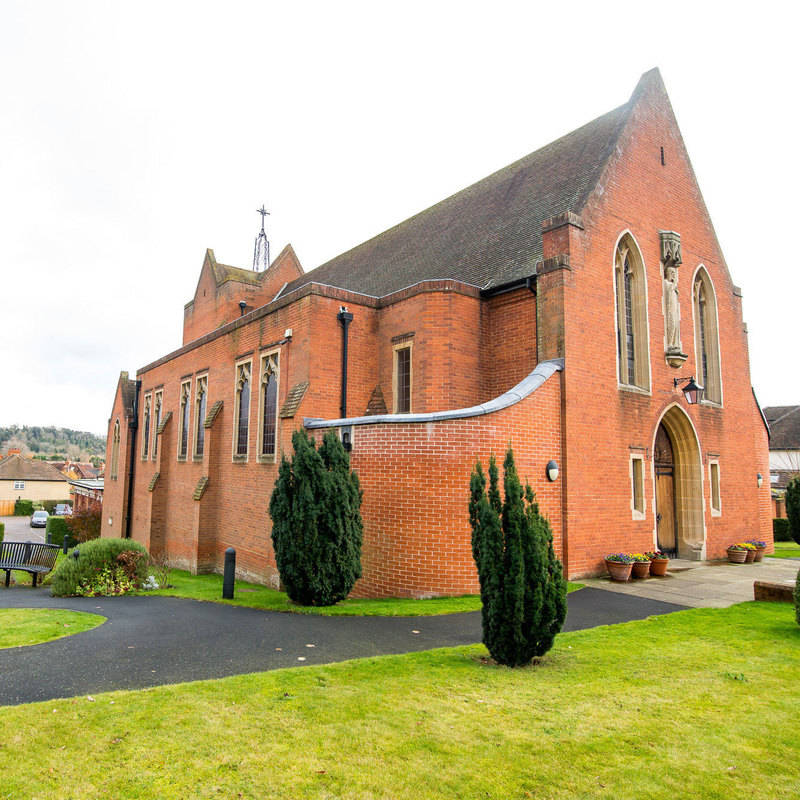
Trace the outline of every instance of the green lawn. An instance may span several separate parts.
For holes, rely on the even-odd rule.
[[[300,606],[291,602],[285,593],[259,585],[236,580],[234,600],[222,600],[222,576],[216,574],[194,575],[182,570],[172,570],[170,582],[175,588],[143,592],[141,594],[172,596],[278,611],[336,616],[340,615],[361,616],[424,616],[481,610],[480,596],[475,595],[435,598],[420,600],[399,598],[379,599],[361,599],[345,600],[331,607]],[[578,583],[568,583],[568,591],[573,591],[584,586]]]
[[[800,631],[789,604],[749,603],[726,609],[695,609],[637,622],[559,635],[554,650],[536,667],[513,670],[487,663],[482,645],[292,669],[130,692],[121,692],[0,709],[3,769],[0,797],[73,798],[379,798],[384,799],[493,798],[497,800],[575,798],[672,800],[676,798],[793,800],[800,795],[800,762],[797,758],[797,710],[800,705]]]
[[[65,610],[49,609],[0,609],[0,648],[6,648],[38,644],[85,631],[102,624],[106,618],[100,615]]]
[[[789,542],[782,541],[774,543],[775,552],[766,557],[779,558],[800,558],[800,545],[793,541]]]

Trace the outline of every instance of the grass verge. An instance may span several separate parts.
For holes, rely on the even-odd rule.
[[[193,575],[183,570],[173,570],[170,579],[173,588],[142,592],[141,594],[179,597],[275,611],[334,616],[423,616],[456,613],[480,610],[481,603],[479,595],[467,595],[455,597],[440,597],[421,600],[401,598],[371,599],[348,599],[329,607],[302,606],[293,603],[285,593],[260,585],[237,580],[233,600],[222,600],[222,576],[217,574]],[[584,586],[578,583],[568,583],[568,591],[573,591]]]
[[[103,623],[106,618],[95,614],[57,609],[0,609],[0,649],[38,644],[89,630]]]
[[[788,542],[783,541],[774,543],[774,553],[765,557],[776,558],[800,558],[800,545],[795,542]]]
[[[788,604],[748,603],[725,609],[696,609],[626,624],[564,634],[539,666],[513,670],[487,663],[482,645],[254,674],[219,680],[100,695],[0,709],[4,766],[0,797],[75,798],[427,798],[558,799],[562,798],[669,799],[684,797],[794,800],[800,792],[800,764],[796,757],[796,711],[800,697],[800,630]]]

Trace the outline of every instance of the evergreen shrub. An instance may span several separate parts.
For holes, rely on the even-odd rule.
[[[292,460],[282,457],[277,480],[270,500],[269,509],[273,523],[272,538],[279,574],[289,597],[293,602],[304,605],[323,606],[332,605],[346,597],[361,574],[362,521],[360,513],[362,494],[357,475],[350,468],[349,456],[335,432],[327,432],[318,451],[313,438],[299,429],[292,436],[294,454]]]
[[[148,577],[148,552],[140,543],[130,539],[108,539],[97,539],[80,544],[69,556],[60,561],[53,572],[51,580],[52,592],[54,596],[73,596],[87,593],[86,588],[97,582],[104,574],[108,576],[117,573],[119,577],[129,579],[132,584],[139,585]],[[130,552],[135,553],[135,557],[123,555]],[[79,555],[77,559],[72,556],[77,551]]]
[[[64,536],[69,534],[69,528],[66,519],[62,517],[50,516],[47,521],[46,528],[46,539],[48,543],[60,545],[63,545]]]
[[[4,539],[4,537],[5,523],[0,523],[0,543],[2,543]]]
[[[773,539],[775,542],[782,541],[792,541],[792,536],[791,536],[789,520],[785,518],[773,518]]]
[[[798,570],[795,589],[794,594],[794,599],[796,620],[800,626],[800,570]]]
[[[472,549],[478,572],[482,603],[483,641],[495,661],[508,666],[521,666],[546,653],[552,646],[556,634],[561,630],[566,614],[566,586],[560,561],[555,557],[551,528],[546,518],[541,515],[530,485],[522,487],[514,464],[513,451],[509,447],[504,462],[504,501],[500,496],[497,466],[494,457],[490,457],[488,494],[482,466],[478,461],[471,475],[469,513],[472,530]]]
[[[31,516],[35,508],[32,500],[28,500],[19,499],[15,501],[14,516]]]
[[[786,493],[786,509],[790,530],[791,536],[796,543],[800,544],[800,476],[795,476],[788,482]]]

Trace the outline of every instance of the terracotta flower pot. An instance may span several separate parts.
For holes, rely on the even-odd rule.
[[[612,580],[622,582],[627,582],[630,577],[632,569],[632,563],[624,563],[605,560],[606,568]]]
[[[669,559],[655,559],[650,562],[649,572],[651,576],[655,576],[662,577],[666,575]]]
[[[744,552],[746,552],[746,556],[745,563],[752,563],[755,559],[756,554],[756,550],[748,550]]]
[[[632,564],[632,577],[636,579],[648,577],[650,570],[650,566],[651,562],[641,562],[637,561]]]
[[[746,562],[747,555],[747,551],[743,550],[738,550],[728,549],[727,554],[729,562],[739,564]]]
[[[766,547],[759,547],[755,552],[754,562],[758,562],[762,561],[764,554],[766,550]]]

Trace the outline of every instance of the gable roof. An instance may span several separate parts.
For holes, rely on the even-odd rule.
[[[312,281],[378,297],[381,297],[424,280],[453,279],[488,290],[522,280],[534,274],[536,262],[542,258],[542,225],[545,220],[567,211],[580,212],[614,151],[621,133],[645,84],[661,78],[656,69],[644,74],[627,104],[619,107],[333,259],[289,283],[281,296]]]
[[[770,429],[770,450],[781,450],[800,449],[800,405],[793,406],[766,407],[762,410],[769,423]]]
[[[26,458],[20,455],[14,454],[0,460],[0,480],[62,481],[66,482],[66,477],[48,462]]]

